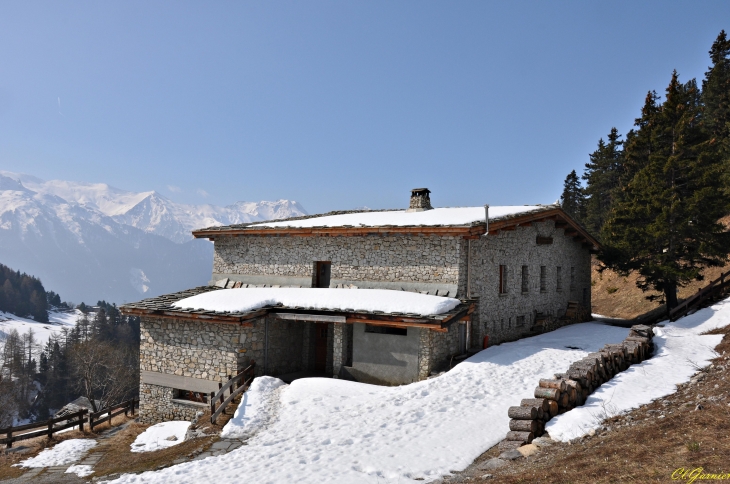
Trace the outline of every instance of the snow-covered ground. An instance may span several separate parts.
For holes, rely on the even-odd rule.
[[[639,364],[634,365],[597,389],[587,400],[585,404],[553,419],[545,426],[552,439],[567,441],[586,434],[591,429],[598,428],[602,420],[648,403],[658,398],[675,392],[677,384],[688,381],[698,368],[706,366],[712,358],[717,356],[714,349],[722,340],[722,335],[699,335],[701,333],[730,324],[730,298],[676,321],[654,329],[655,334],[654,341],[656,348],[653,357]]]
[[[22,335],[32,329],[34,333],[35,340],[40,344],[45,344],[51,335],[60,333],[64,328],[71,329],[76,323],[81,314],[79,310],[73,310],[67,311],[49,311],[49,322],[45,323],[37,322],[32,319],[24,318],[5,312],[0,312],[0,342],[5,339],[10,332],[15,329]]]
[[[17,466],[30,468],[37,467],[44,467],[59,466],[74,463],[81,459],[89,450],[97,445],[96,441],[92,439],[71,439],[59,443],[49,449],[45,449],[36,456],[20,462]]]
[[[379,289],[348,289],[316,288],[237,288],[207,292],[177,301],[173,305],[180,308],[204,309],[214,311],[247,312],[264,306],[281,304],[291,307],[302,307],[316,309],[334,309],[345,310],[349,308],[358,311],[381,311],[387,313],[413,313],[423,315],[441,314],[452,310],[461,302],[457,299],[410,292]]]
[[[123,475],[113,483],[136,483],[197,482],[204,479],[225,482],[244,480],[251,483],[324,482],[368,483],[428,481],[465,468],[479,455],[500,441],[508,430],[507,408],[532,395],[538,380],[564,370],[574,361],[608,343],[618,343],[628,335],[628,329],[593,323],[567,326],[553,332],[489,348],[463,362],[451,371],[436,378],[398,387],[381,387],[332,379],[302,379],[280,389],[267,378],[253,387],[251,395],[243,400],[232,425],[223,431],[239,435],[248,425],[260,428],[247,444],[227,454],[138,475]],[[588,402],[588,408],[599,398],[622,401],[619,410],[625,410],[675,391],[674,384],[688,380],[696,365],[704,365],[713,354],[712,350],[720,340],[720,336],[699,336],[700,332],[730,324],[730,302],[725,301],[674,323],[667,323],[655,336],[656,356],[618,376],[595,393]],[[586,430],[596,418],[595,410],[577,408],[551,421],[548,430],[558,438],[569,438]]]
[[[184,421],[170,421],[153,425],[140,434],[131,445],[131,452],[147,452],[154,451],[170,447],[182,443],[185,439],[186,433],[192,422]]]

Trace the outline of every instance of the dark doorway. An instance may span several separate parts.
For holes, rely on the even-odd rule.
[[[314,269],[314,276],[313,287],[320,288],[330,288],[331,261],[316,261]]]
[[[315,323],[315,334],[314,345],[315,349],[314,354],[314,370],[324,372],[326,371],[327,350],[327,343],[328,323]]]

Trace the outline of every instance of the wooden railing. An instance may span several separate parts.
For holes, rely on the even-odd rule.
[[[250,365],[235,376],[231,378],[229,374],[229,381],[224,384],[219,382],[219,392],[211,392],[210,399],[211,423],[215,424],[217,418],[233,400],[236,396],[244,392],[254,379],[255,361],[252,361]],[[225,398],[225,391],[230,391],[229,397]],[[220,401],[220,404],[216,410],[216,401]]]
[[[719,277],[674,308],[669,313],[669,320],[674,321],[688,313],[691,309],[715,294],[719,294],[722,290],[730,284],[730,271],[724,273]]]
[[[121,414],[129,415],[130,412],[133,417],[135,408],[139,406],[139,399],[131,399],[129,400],[107,408],[97,412],[91,413],[89,416],[89,424],[92,431],[95,427],[107,421],[111,423],[112,418]]]
[[[139,399],[131,399],[129,400],[94,413],[89,413],[88,409],[83,409],[77,412],[50,419],[46,421],[0,429],[0,436],[5,436],[5,438],[0,438],[0,445],[6,444],[7,448],[11,448],[13,443],[19,441],[44,436],[51,438],[53,434],[69,428],[78,426],[80,431],[84,431],[84,424],[88,422],[91,430],[102,423],[108,421],[111,423],[112,418],[123,413],[134,415],[135,407],[139,407]],[[54,426],[60,422],[67,422],[59,426]]]
[[[60,417],[49,419],[48,421],[0,429],[0,435],[5,435],[6,437],[0,440],[0,445],[4,443],[7,448],[11,448],[13,443],[19,441],[44,436],[51,438],[53,434],[65,429],[78,426],[82,432],[85,421],[85,417],[88,412],[87,408],[77,412]],[[66,422],[65,424],[58,426],[53,425],[60,422]],[[40,430],[32,431],[36,429]]]

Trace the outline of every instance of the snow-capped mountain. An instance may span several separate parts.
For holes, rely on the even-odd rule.
[[[80,183],[56,180],[47,181],[28,175],[0,171],[0,262],[10,267],[40,277],[46,287],[61,294],[63,298],[71,301],[93,303],[100,299],[119,303],[156,295],[206,283],[210,277],[212,262],[212,245],[206,241],[193,239],[190,232],[197,228],[305,215],[306,211],[297,202],[282,200],[275,202],[241,202],[225,207],[177,204],[155,192],[129,192],[103,184]]]

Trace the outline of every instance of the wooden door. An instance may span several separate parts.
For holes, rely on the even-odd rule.
[[[314,367],[315,371],[326,372],[327,348],[327,343],[328,323],[315,323],[315,336],[314,340],[315,344],[315,349],[314,353],[315,357],[315,363]]]
[[[322,288],[329,288],[330,284],[331,265],[331,261],[317,261],[315,264],[315,275],[313,287]]]

